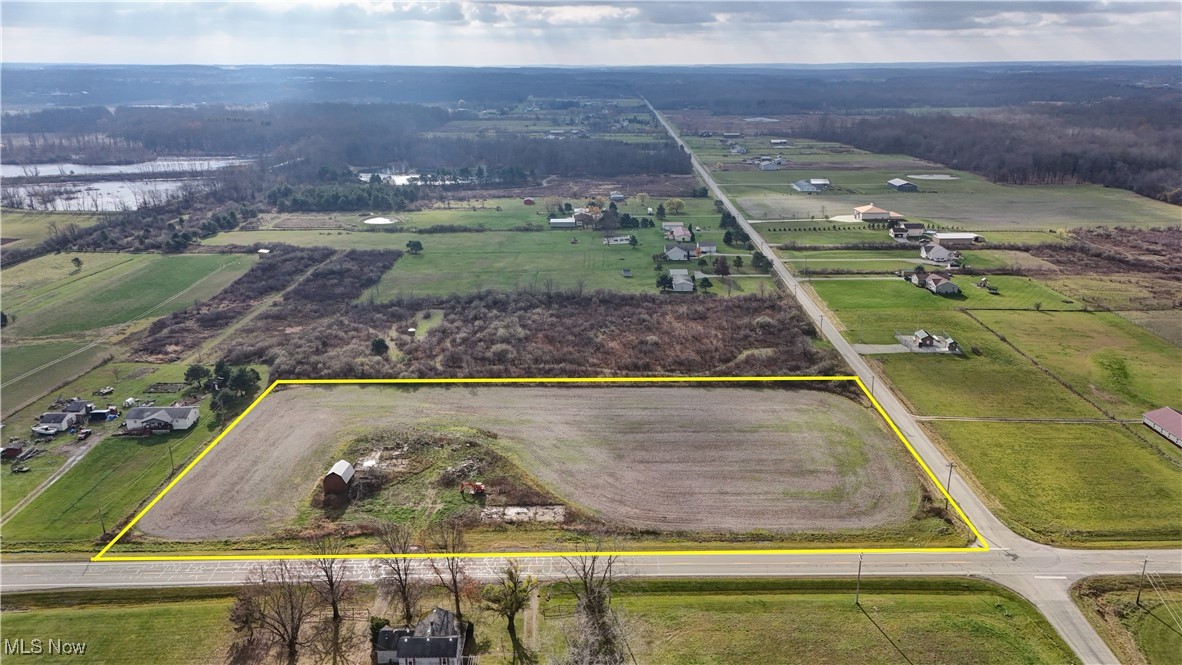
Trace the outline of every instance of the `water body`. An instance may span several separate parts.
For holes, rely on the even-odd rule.
[[[205,182],[199,178],[169,180],[141,180],[53,183],[52,188],[67,190],[49,202],[38,200],[33,207],[38,210],[82,211],[112,211],[136,209],[141,206],[162,203],[178,193],[186,186],[202,186]],[[10,196],[18,196],[27,208],[28,195],[46,185],[21,185],[4,188],[6,201]]]
[[[78,175],[143,174],[173,172],[189,172],[198,173],[250,162],[248,158],[204,158],[200,159],[178,158],[162,158],[155,161],[121,165],[87,165],[68,163],[51,163],[24,165],[4,164],[0,165],[0,178],[25,177],[55,177],[65,175]]]

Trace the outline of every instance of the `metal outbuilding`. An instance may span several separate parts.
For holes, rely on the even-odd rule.
[[[355,473],[354,467],[348,462],[344,460],[340,460],[334,464],[326,475],[323,480],[323,489],[325,494],[342,494],[347,492]]]

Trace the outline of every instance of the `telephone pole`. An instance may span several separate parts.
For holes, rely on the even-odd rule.
[[[855,605],[860,607],[860,580],[862,571],[863,555],[864,554],[860,553],[859,558],[857,580],[856,588]]]
[[[953,471],[956,466],[954,462],[949,462],[949,471],[947,483],[945,484],[946,501],[945,509],[949,508],[950,504],[950,500],[951,484]]]
[[[1137,594],[1136,599],[1136,605],[1139,606],[1141,605],[1140,601],[1142,592],[1143,585],[1145,577],[1148,560],[1148,557],[1146,557],[1143,563],[1143,567],[1139,581]]]

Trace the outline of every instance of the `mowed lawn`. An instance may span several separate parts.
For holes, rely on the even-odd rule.
[[[6,310],[18,318],[5,330],[15,336],[35,336],[68,334],[165,314],[187,307],[195,301],[211,297],[249,269],[256,257],[243,255],[139,255],[108,269],[89,272],[88,255],[83,255],[83,268],[80,274],[63,276],[41,288],[31,288],[25,294],[6,298]]]
[[[1166,342],[1113,313],[1087,312],[978,312],[977,317],[1003,335],[1013,344],[1108,411],[1121,418],[1138,418],[1143,412],[1164,406],[1182,407],[1182,348]]]
[[[118,665],[130,663],[151,663],[157,665],[217,664],[225,662],[226,648],[233,638],[233,629],[227,617],[234,598],[222,592],[168,590],[178,595],[174,600],[137,602],[126,592],[115,592],[118,596],[101,592],[64,593],[65,602],[31,603],[21,594],[5,594],[5,611],[0,614],[6,640],[25,640],[26,649],[32,650],[32,640],[40,639],[43,651],[40,655],[5,653],[3,662],[36,664],[83,663],[98,665]],[[49,639],[72,643],[85,643],[85,652],[80,654],[55,654],[50,652]],[[19,611],[8,608],[21,607]]]
[[[698,663],[856,664],[945,663],[1011,664],[1016,663],[1076,663],[1074,655],[1033,607],[1009,591],[992,584],[972,581],[914,580],[862,580],[861,608],[854,604],[854,578],[831,580],[797,580],[657,581],[645,585],[649,590],[633,592],[626,588],[615,594],[619,609],[637,634],[629,644],[639,662],[655,665]]]
[[[812,283],[812,287],[831,309],[840,314],[855,311],[912,309],[918,312],[938,310],[973,309],[1032,309],[1037,305],[1047,310],[1077,310],[1081,307],[1078,303],[1064,302],[1070,299],[1027,277],[1009,276],[990,276],[989,283],[998,288],[999,293],[995,295],[973,285],[979,278],[961,275],[953,277],[953,281],[962,289],[960,294],[948,296],[937,295],[915,286],[903,279],[895,281],[820,281]]]
[[[51,223],[56,224],[59,229],[64,229],[69,223],[85,228],[98,222],[99,218],[91,213],[53,212],[17,210],[5,208],[0,213],[0,234],[5,239],[4,250],[33,247],[49,237]]]
[[[985,493],[995,513],[1018,532],[1039,541],[1065,546],[1129,547],[1158,545],[1176,547],[1182,544],[1182,454],[1163,439],[1150,445],[1132,436],[1121,425],[972,422],[939,422],[930,424]],[[1145,429],[1145,436],[1157,436]]]

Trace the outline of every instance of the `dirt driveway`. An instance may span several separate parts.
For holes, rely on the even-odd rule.
[[[497,432],[504,451],[557,494],[609,521],[637,528],[667,531],[789,531],[864,528],[903,522],[912,516],[920,485],[906,453],[873,412],[837,395],[806,391],[685,387],[425,387],[416,389],[342,386],[292,388],[270,395],[142,520],[138,527],[148,535],[178,540],[228,538],[263,534],[288,525],[343,446],[355,435],[377,425],[463,424]]]

